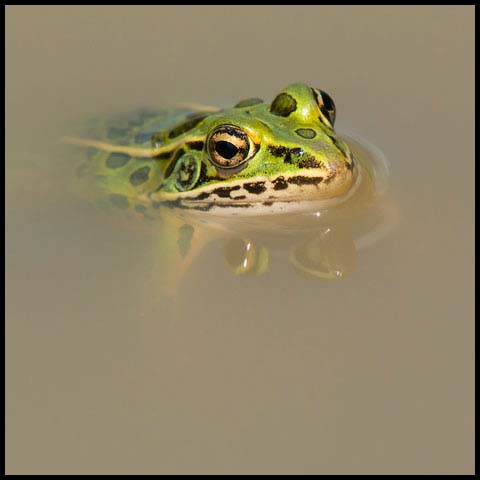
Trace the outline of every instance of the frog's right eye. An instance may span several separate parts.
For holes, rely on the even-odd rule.
[[[212,162],[220,173],[226,175],[235,173],[245,167],[248,161],[253,155],[255,151],[249,138],[246,132],[234,125],[222,125],[211,132],[208,138],[207,145],[208,153]]]
[[[336,114],[336,109],[335,104],[333,100],[328,93],[320,89],[312,88],[312,92],[316,102],[319,108],[321,116],[321,120],[329,126],[333,128],[335,120]]]

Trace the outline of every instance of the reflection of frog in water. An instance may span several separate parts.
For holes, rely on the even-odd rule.
[[[381,239],[392,227],[396,219],[396,211],[384,201],[379,201],[373,178],[366,174],[347,201],[327,207],[314,209],[310,212],[299,212],[294,214],[268,215],[239,219],[223,218],[221,222],[209,223],[209,229],[216,227],[220,232],[210,232],[209,238],[221,238],[224,244],[224,254],[226,265],[235,275],[258,276],[266,272],[272,262],[282,262],[286,256],[297,272],[306,277],[327,280],[339,280],[353,272],[355,268],[357,252]],[[366,152],[361,152],[355,142],[350,142],[360,161],[364,158]],[[199,231],[207,226],[200,225]]]
[[[369,213],[369,219],[373,221],[372,230],[368,232],[354,232],[350,227],[339,223],[325,223],[320,220],[321,212],[317,212],[297,218],[297,222],[308,223],[309,227],[301,231],[283,232],[276,238],[269,236],[262,241],[255,235],[232,238],[225,241],[225,260],[230,269],[237,275],[259,275],[267,271],[272,257],[288,256],[289,261],[302,276],[327,280],[337,280],[345,277],[354,271],[357,251],[365,246],[366,242],[377,241],[391,225],[391,219],[386,219],[384,215],[391,212],[377,211]],[[360,235],[358,239],[353,238],[355,234]],[[354,230],[359,229],[362,225],[357,225]]]
[[[249,230],[244,228],[242,234],[237,221],[237,236],[225,241],[225,260],[230,269],[237,274],[258,275],[266,272],[272,256],[285,256],[302,276],[326,280],[337,280],[345,277],[354,271],[358,251],[377,242],[393,228],[397,221],[397,209],[384,198],[380,198],[385,189],[388,172],[383,154],[372,145],[368,146],[349,136],[348,141],[358,163],[364,165],[362,179],[344,202],[321,206],[308,212],[302,212],[290,215],[262,217],[249,222]]]
[[[301,84],[294,84],[281,91],[270,104],[258,99],[243,100],[232,108],[222,109],[198,106],[170,111],[142,111],[127,117],[93,125],[91,139],[67,138],[67,142],[87,147],[87,160],[79,167],[79,175],[85,182],[87,195],[102,207],[119,209],[129,216],[148,220],[154,226],[159,217],[164,225],[158,228],[160,234],[158,265],[165,270],[169,263],[177,275],[186,269],[204,246],[212,239],[221,237],[227,240],[225,254],[227,264],[236,273],[262,273],[268,268],[270,252],[280,251],[295,238],[294,244],[288,248],[291,261],[299,271],[319,277],[336,278],[352,270],[355,255],[351,230],[352,217],[372,199],[373,168],[365,162],[368,158],[355,158],[348,144],[337,135],[333,128],[336,114],[334,102],[326,92]],[[343,207],[353,203],[353,214]]]

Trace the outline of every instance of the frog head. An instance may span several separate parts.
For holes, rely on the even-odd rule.
[[[206,115],[193,127],[177,137],[165,133],[160,141],[154,142],[153,147],[162,148],[176,142],[182,154],[171,159],[164,171],[165,182],[155,196],[157,200],[204,210],[263,208],[279,205],[285,208],[293,203],[334,198],[345,194],[353,185],[356,175],[356,167],[348,145],[337,136],[334,130],[336,110],[333,100],[326,92],[300,83],[296,83],[284,89],[269,103],[255,98],[240,101],[233,107]]]

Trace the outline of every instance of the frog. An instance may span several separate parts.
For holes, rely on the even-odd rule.
[[[310,203],[340,198],[355,184],[358,170],[349,146],[334,131],[336,107],[330,94],[302,83],[296,83],[284,88],[270,103],[254,98],[239,101],[232,108],[199,110],[185,114],[183,118],[169,128],[162,128],[165,116],[146,111],[123,126],[111,125],[102,132],[106,139],[91,139],[69,138],[70,143],[86,146],[95,151],[89,166],[84,168],[95,175],[112,202],[123,209],[134,209],[142,213],[165,207],[232,215],[257,214],[296,210]]]
[[[65,137],[64,142],[85,148],[86,159],[78,168],[78,175],[95,187],[97,203],[105,208],[113,208],[148,221],[169,218],[177,235],[162,239],[163,251],[159,264],[164,264],[166,250],[174,261],[176,274],[184,272],[199,253],[215,235],[205,232],[205,224],[219,231],[231,230],[231,219],[246,216],[259,218],[306,212],[343,203],[355,192],[366,170],[356,159],[349,145],[334,129],[337,111],[333,98],[324,90],[301,83],[293,83],[277,93],[270,102],[254,97],[237,101],[232,107],[220,108],[194,104],[172,109],[144,109],[106,121],[92,122],[88,137]],[[247,272],[263,273],[267,270],[269,255],[263,246],[248,250],[248,255],[258,257],[257,268],[242,268],[246,260],[231,268],[237,275]],[[240,236],[240,245],[255,245],[250,238]],[[236,243],[229,237],[230,245]]]

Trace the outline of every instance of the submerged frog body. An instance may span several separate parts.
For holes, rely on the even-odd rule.
[[[357,210],[368,203],[373,191],[371,166],[360,150],[359,162],[350,148],[334,131],[335,104],[326,92],[298,83],[285,88],[270,103],[254,98],[241,101],[231,108],[221,109],[196,105],[172,110],[144,110],[108,121],[96,121],[91,124],[88,138],[68,138],[66,142],[86,147],[86,159],[78,171],[89,198],[102,207],[112,207],[148,220],[167,220],[161,229],[153,228],[156,239],[151,278],[154,291],[167,290],[169,295],[176,292],[183,275],[204,247],[212,241],[220,239],[225,242],[225,262],[236,275],[259,275],[267,272],[272,254],[286,251],[296,270],[320,279],[338,279],[353,270],[355,254],[351,216],[338,209],[354,204]],[[279,221],[276,213],[302,212]],[[314,221],[305,226],[303,221],[312,214]],[[237,215],[248,216],[239,223]],[[269,238],[262,237],[261,231],[268,232]]]
[[[328,93],[297,82],[278,94],[271,103],[256,99],[243,100],[230,109],[200,108],[196,111],[178,110],[170,112],[142,112],[112,124],[100,126],[92,139],[68,139],[69,142],[89,147],[89,162],[82,167],[84,173],[93,174],[105,198],[121,209],[130,210],[149,215],[161,207],[171,207],[215,213],[220,215],[243,214],[255,214],[297,210],[311,204],[344,197],[352,188],[358,176],[358,167],[348,146],[334,131],[335,105]]]

